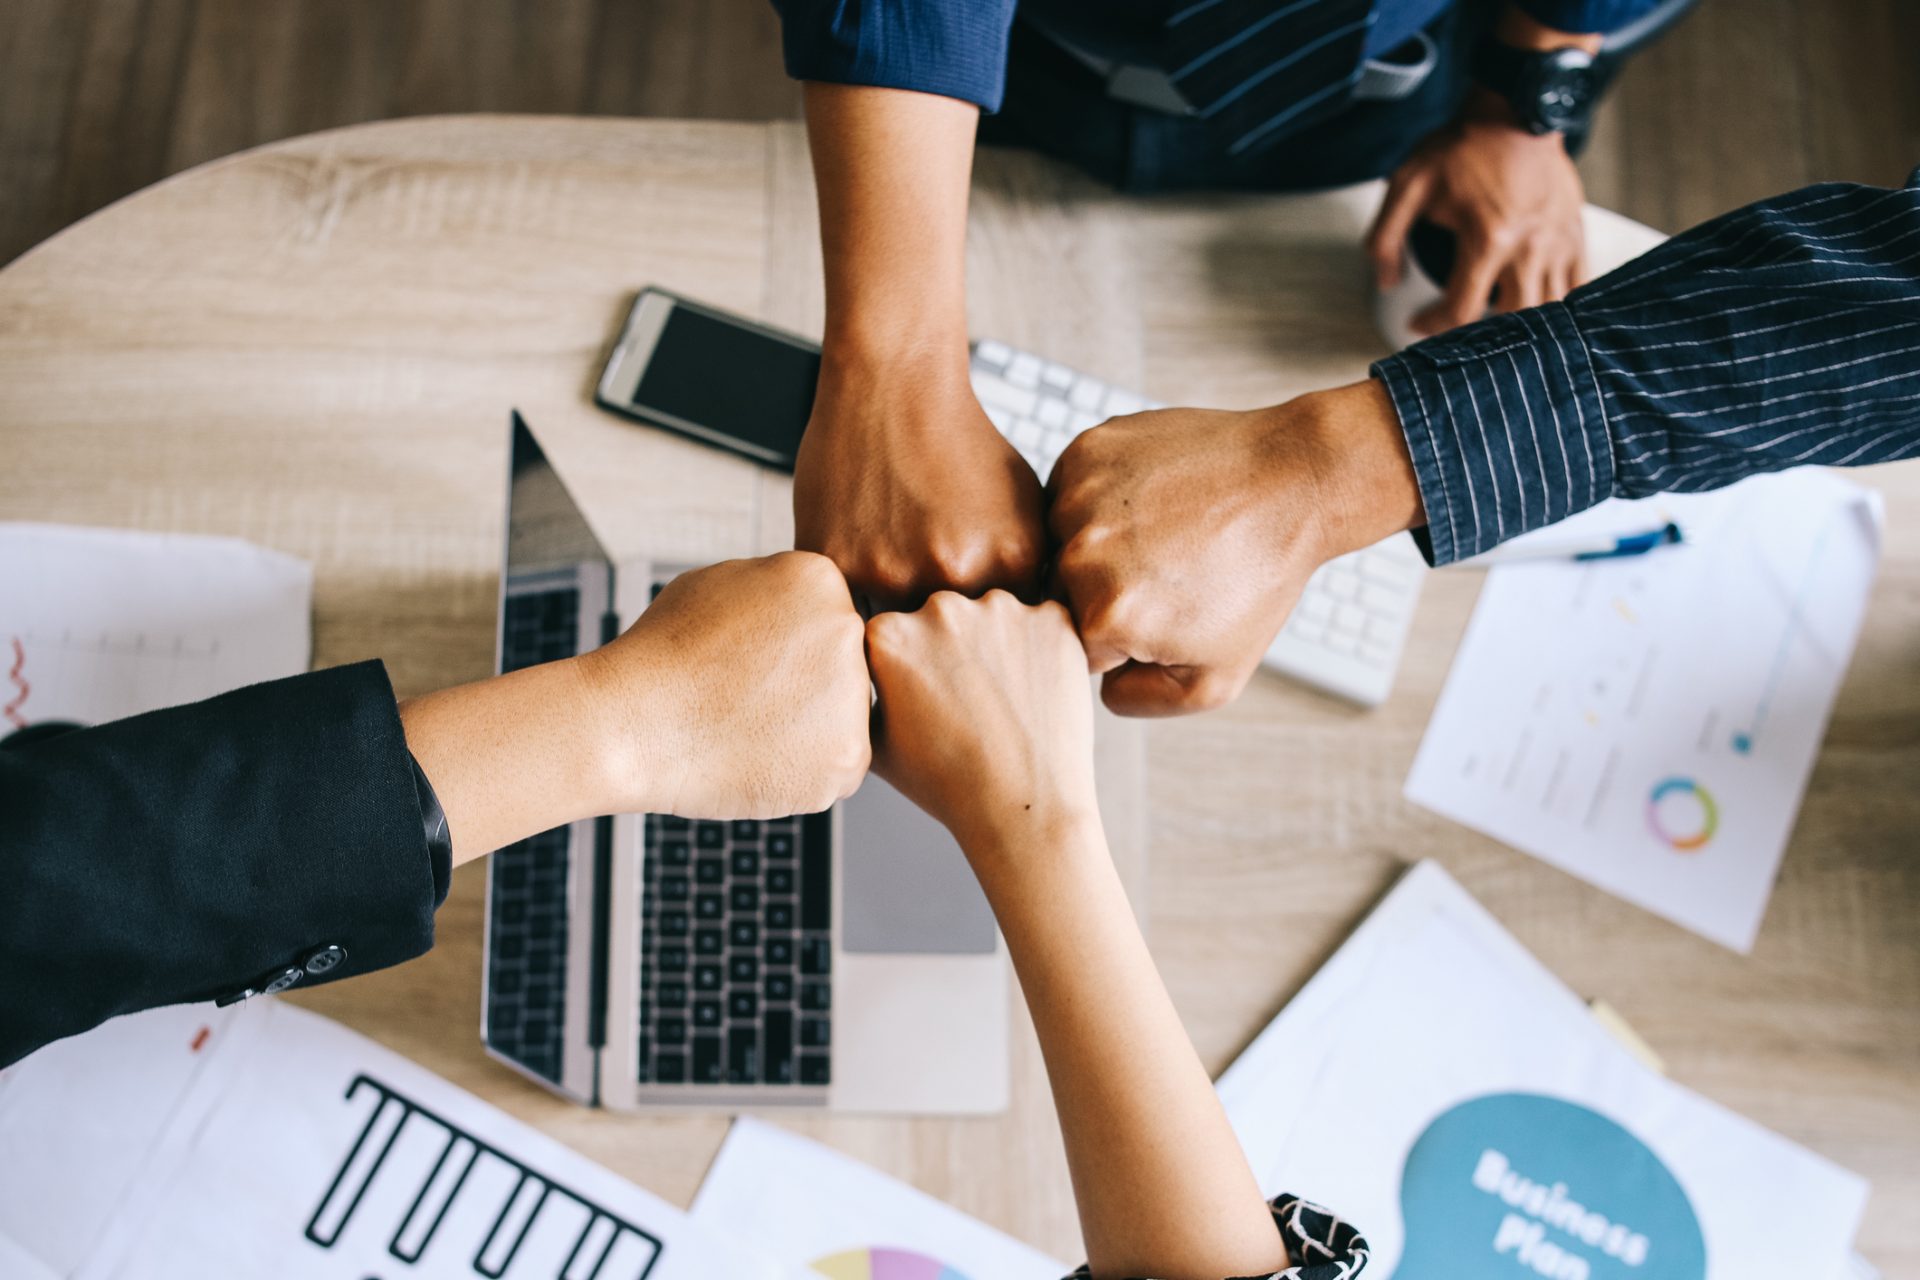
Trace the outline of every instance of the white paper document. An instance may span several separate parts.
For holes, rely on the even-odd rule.
[[[1071,1268],[874,1169],[822,1145],[751,1118],[737,1119],[696,1197],[690,1216],[713,1234],[750,1239],[786,1266],[793,1280],[1001,1280],[1060,1280]]]
[[[13,523],[0,525],[0,737],[34,723],[61,722],[89,725],[195,700],[306,670],[310,659],[311,569],[303,561],[230,538]]]
[[[1374,1249],[1368,1280],[1535,1280],[1753,1280],[1754,1276],[1841,1275],[1866,1201],[1863,1180],[1648,1070],[1436,863],[1416,866],[1221,1078],[1218,1090],[1265,1193],[1304,1195],[1358,1224]]]
[[[117,1019],[85,1035],[49,1046],[0,1074],[0,1273],[42,1280],[194,1280],[258,1277],[293,1280],[770,1280],[785,1274],[771,1260],[700,1232],[681,1212],[405,1059],[323,1018],[269,999],[224,1010],[188,1005]]]
[[[1507,564],[1491,570],[1406,784],[1408,799],[1542,859],[1732,949],[1750,950],[1842,677],[1853,652],[1878,562],[1881,507],[1878,495],[1821,470],[1756,477],[1717,493],[1643,499],[1643,524],[1676,517],[1700,532],[1700,541],[1628,559]]]

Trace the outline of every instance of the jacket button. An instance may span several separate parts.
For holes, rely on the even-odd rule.
[[[299,982],[304,975],[304,971],[300,968],[290,966],[273,977],[259,989],[265,994],[274,994],[284,991]]]
[[[305,960],[304,967],[306,974],[318,977],[336,968],[346,960],[347,954],[344,948],[336,944],[331,944],[313,951]]]

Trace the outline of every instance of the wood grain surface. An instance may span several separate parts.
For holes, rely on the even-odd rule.
[[[733,458],[593,411],[589,387],[632,291],[648,281],[807,331],[820,324],[811,183],[797,126],[473,117],[394,122],[305,137],[213,163],[116,205],[0,270],[0,517],[236,534],[314,561],[316,663],[385,656],[404,694],[490,670],[508,408],[524,409],[612,550],[694,560],[773,548],[791,536],[787,484]],[[1169,984],[1210,1068],[1228,1063],[1414,858],[1435,856],[1573,988],[1616,1005],[1686,1084],[1874,1179],[1876,1193],[1859,1242],[1890,1278],[1920,1278],[1920,657],[1920,464],[1855,473],[1886,491],[1890,522],[1880,582],[1755,953],[1738,957],[1403,801],[1399,790],[1479,585],[1471,571],[1433,575],[1394,697],[1373,713],[1355,711],[1270,676],[1221,713],[1147,726],[1102,723],[1102,769],[1124,865]],[[980,160],[969,245],[973,331],[1024,343],[1164,399],[1245,406],[1358,375],[1381,350],[1366,318],[1357,234],[1376,195],[1368,188],[1314,198],[1124,201],[1033,157],[985,153]],[[610,1116],[561,1103],[483,1057],[477,1038],[483,866],[460,872],[432,954],[414,964],[299,996],[671,1199],[687,1201],[721,1137],[721,1116]],[[1016,1106],[1005,1118],[961,1121],[815,1117],[794,1124],[1064,1258],[1079,1252],[1068,1188],[1031,1032],[1016,1036]]]

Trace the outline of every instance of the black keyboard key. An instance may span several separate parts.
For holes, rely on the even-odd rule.
[[[830,850],[824,841],[809,840],[803,849],[801,862],[800,911],[801,927],[812,930],[825,930],[831,927],[831,908],[830,887],[831,875]]]
[[[722,1007],[718,1000],[702,1000],[695,1002],[693,1009],[693,1022],[696,1027],[705,1028],[718,1028],[722,1022]]]
[[[796,916],[795,905],[790,901],[773,900],[768,902],[764,916],[766,925],[769,930],[789,930],[794,927]]]
[[[656,1004],[663,1009],[681,1009],[687,1005],[689,998],[688,984],[683,980],[660,981],[654,988],[653,997]]]
[[[730,891],[730,901],[733,910],[737,912],[750,912],[759,910],[760,896],[756,885],[735,885]]]
[[[830,1043],[830,1025],[827,1019],[820,1018],[802,1018],[800,1025],[800,1045],[813,1048],[826,1048]]]
[[[691,847],[684,839],[664,842],[661,847],[661,861],[667,867],[673,869],[685,869],[692,861]]]
[[[663,911],[659,919],[659,928],[662,936],[677,937],[686,935],[690,928],[690,919],[687,911],[675,909]]]
[[[792,975],[782,972],[771,972],[766,977],[764,988],[765,997],[770,1004],[781,1004],[790,1003],[794,997],[795,983]]]
[[[685,875],[670,875],[662,878],[660,890],[662,900],[669,902],[686,902],[691,894],[691,883]]]
[[[684,973],[689,967],[689,954],[686,947],[679,945],[666,945],[659,949],[656,966],[659,971],[665,973]]]
[[[695,954],[702,956],[719,956],[723,950],[723,935],[720,929],[704,927],[695,932]]]
[[[754,956],[736,954],[730,958],[728,970],[730,983],[738,984],[750,984],[758,980],[758,961]]]
[[[684,1043],[687,1037],[688,1029],[686,1018],[678,1016],[663,1016],[656,1024],[653,1035],[656,1042],[663,1045]]]
[[[731,993],[728,1000],[728,1012],[731,1018],[750,1020],[758,1017],[758,998],[754,992],[736,990]]]
[[[763,1025],[763,1082],[770,1084],[792,1084],[794,1077],[794,1020],[791,1012],[784,1010],[768,1010]]]
[[[725,916],[725,901],[720,893],[704,893],[697,896],[695,903],[695,912],[697,917],[704,921],[719,920]]]
[[[760,1070],[760,1055],[758,1041],[758,1028],[750,1026],[735,1026],[728,1030],[728,1082],[732,1084],[750,1084],[759,1082]]]
[[[756,946],[759,940],[759,926],[754,920],[733,920],[729,927],[729,938],[731,946],[750,948]]]
[[[790,895],[796,891],[797,878],[794,869],[789,866],[773,866],[768,869],[765,882],[766,889],[769,894]]]
[[[731,858],[731,869],[735,876],[757,876],[760,868],[760,855],[756,849],[734,849]]]
[[[735,820],[730,824],[732,836],[736,840],[750,840],[757,839],[760,834],[761,824],[755,820]]]
[[[683,835],[689,831],[691,824],[689,819],[671,815],[659,815],[657,819],[661,832],[668,834],[678,834]]]
[[[830,1073],[829,1058],[824,1055],[804,1054],[799,1058],[800,1066],[799,1073],[801,1083],[807,1085],[826,1085],[830,1083]]]
[[[767,939],[765,950],[765,961],[770,966],[783,966],[792,964],[795,958],[796,951],[794,942],[790,937],[774,936]]]
[[[704,857],[697,862],[696,877],[698,883],[703,886],[712,886],[724,883],[726,874],[725,861],[717,857]]]
[[[695,832],[695,843],[701,850],[716,850],[724,848],[726,843],[723,826],[716,822],[701,822]]]
[[[824,937],[812,937],[804,940],[801,945],[800,971],[806,975],[825,975],[831,971],[831,944],[829,939]]]
[[[716,963],[702,963],[694,967],[694,989],[700,992],[718,992],[722,986],[722,967]]]
[[[678,1052],[662,1052],[654,1060],[652,1078],[656,1083],[675,1084],[685,1083],[687,1076],[687,1060],[685,1054]]]
[[[718,1084],[724,1081],[721,1038],[717,1035],[699,1035],[694,1037],[692,1057],[694,1083]]]
[[[791,859],[795,852],[795,844],[793,836],[787,833],[770,833],[766,838],[764,848],[769,859]]]
[[[811,1012],[826,1012],[830,1007],[830,986],[823,982],[802,982],[800,993],[800,1005],[802,1009]]]

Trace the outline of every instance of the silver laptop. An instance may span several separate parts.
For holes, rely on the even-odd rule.
[[[854,797],[825,813],[762,821],[695,821],[660,815],[617,815],[549,831],[495,852],[489,860],[483,1037],[490,1054],[570,1098],[611,1108],[808,1106],[867,1112],[978,1113],[1004,1109],[1008,1087],[1008,976],[1004,949],[985,901],[950,835],[875,776]],[[526,424],[514,415],[497,663],[503,672],[592,650],[629,625],[684,565],[611,561]]]

